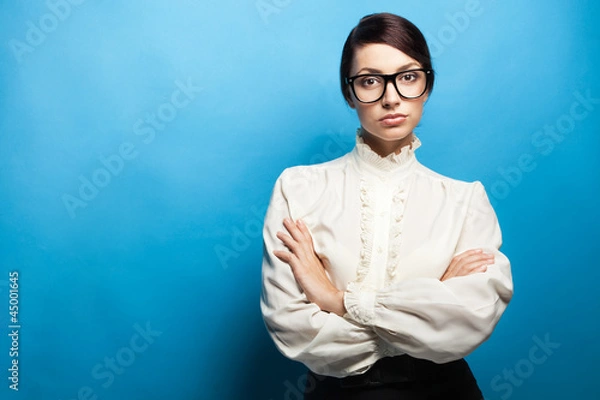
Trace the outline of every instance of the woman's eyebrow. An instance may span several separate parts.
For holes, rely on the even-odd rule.
[[[364,72],[368,73],[379,74],[384,73],[380,70],[375,68],[365,67],[357,71],[356,75],[358,75]],[[397,73],[408,69],[412,67],[419,67],[421,66],[417,63],[413,62],[410,63],[402,66],[397,69]]]

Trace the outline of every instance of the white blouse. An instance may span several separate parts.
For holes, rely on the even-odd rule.
[[[265,219],[261,308],[266,326],[278,349],[287,357],[301,362],[316,373],[337,377],[363,373],[381,357],[405,354],[442,363],[465,357],[489,337],[512,296],[513,288],[509,260],[499,250],[502,240],[497,219],[480,182],[469,183],[447,178],[432,171],[418,162],[414,154],[421,142],[416,138],[398,154],[381,157],[358,137],[354,150],[335,160],[321,164],[286,169],[277,180]],[[316,253],[321,257],[331,280],[338,289],[345,291],[344,302],[348,313],[342,317],[321,310],[316,304],[309,302],[296,281],[289,265],[276,258],[272,251],[286,249],[276,235],[277,231],[285,231],[282,221],[286,217],[303,220],[311,232]],[[455,254],[480,247],[495,255],[495,261],[485,272],[439,281]]]

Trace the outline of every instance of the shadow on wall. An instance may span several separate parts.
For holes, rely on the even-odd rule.
[[[263,326],[262,333],[259,327],[252,327],[251,331],[255,335],[248,340],[249,345],[246,353],[240,355],[237,367],[239,372],[233,399],[288,400],[302,400],[307,369],[300,363],[292,361],[286,358],[278,351]]]
[[[302,400],[304,388],[306,384],[307,368],[300,363],[288,359],[279,352],[266,330],[258,304],[258,296],[260,296],[260,269],[253,268],[258,276],[251,275],[252,285],[255,289],[254,293],[237,303],[249,305],[236,310],[236,314],[249,316],[240,322],[239,328],[243,333],[243,349],[229,365],[230,369],[224,377],[221,384],[234,386],[217,389],[218,393],[231,393],[231,399],[284,400]],[[344,127],[338,127],[337,131],[329,129],[319,134],[312,140],[307,140],[297,164],[302,165],[325,162],[339,157],[353,149],[355,138],[355,130]],[[244,248],[236,248],[232,245],[229,250],[239,251],[240,255],[245,251],[256,250],[255,246],[262,246],[262,229],[256,232],[245,231],[240,224],[239,231],[244,233]],[[262,227],[264,213],[262,212],[250,217]],[[257,210],[266,211],[266,204],[254,205]],[[234,231],[231,235],[232,244],[234,239]]]

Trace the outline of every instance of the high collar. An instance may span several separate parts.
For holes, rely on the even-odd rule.
[[[356,139],[356,145],[353,152],[359,167],[363,167],[377,174],[393,172],[407,172],[414,166],[416,159],[414,152],[421,144],[420,140],[414,135],[411,143],[401,148],[400,153],[392,153],[385,157],[382,157],[371,149],[371,147],[365,143],[361,134],[361,129],[358,129]]]

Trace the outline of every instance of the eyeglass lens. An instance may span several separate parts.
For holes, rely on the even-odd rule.
[[[355,78],[353,82],[353,86],[355,94],[360,101],[367,102],[373,102],[379,100],[383,95],[386,89],[388,80],[393,80],[393,77],[387,79],[383,76],[379,75],[362,75]],[[424,93],[427,83],[426,71],[415,70],[417,71],[408,71],[402,72],[396,75],[395,86],[402,96],[408,98],[414,98],[419,97]]]

